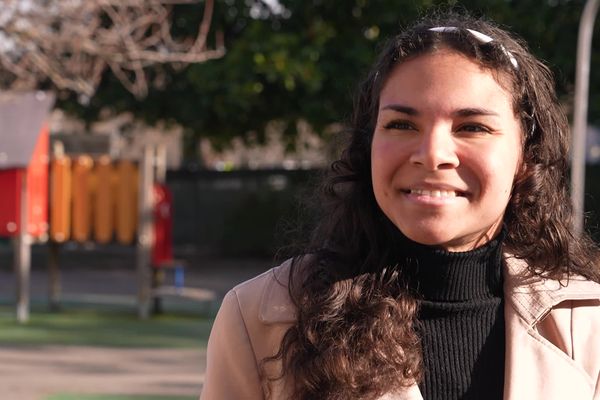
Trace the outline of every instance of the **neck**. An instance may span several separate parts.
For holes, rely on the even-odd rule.
[[[399,265],[406,265],[405,275],[408,279],[409,285],[419,298],[431,301],[467,301],[494,297],[500,295],[502,291],[502,278],[501,274],[502,256],[502,243],[505,235],[502,231],[497,237],[482,246],[470,251],[460,252],[452,252],[439,248],[424,245],[414,242],[403,236],[399,238],[400,256],[403,261]]]

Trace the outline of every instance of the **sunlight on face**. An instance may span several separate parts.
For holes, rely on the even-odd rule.
[[[493,238],[499,231],[521,158],[521,125],[512,108],[512,96],[497,81],[492,73],[465,57],[449,50],[442,50],[423,55],[402,63],[393,70],[381,91],[378,116],[371,149],[373,189],[379,207],[404,235],[417,242],[429,245],[438,245],[450,251],[465,251],[479,246]]]

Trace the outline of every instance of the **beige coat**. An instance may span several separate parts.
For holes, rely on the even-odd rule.
[[[506,347],[504,400],[600,400],[600,284],[573,277],[561,286],[558,281],[544,280],[526,274],[523,262],[508,258],[505,274],[505,299]],[[264,399],[265,395],[260,381],[258,365],[263,358],[275,354],[286,331],[295,320],[295,309],[290,300],[286,285],[289,272],[289,261],[253,279],[239,285],[227,294],[215,321],[208,344],[207,367],[201,400],[219,400]],[[387,395],[380,400],[412,400],[423,399],[416,385],[406,391]],[[273,385],[273,399],[286,399],[286,380],[278,380]],[[271,364],[271,374],[275,366]]]

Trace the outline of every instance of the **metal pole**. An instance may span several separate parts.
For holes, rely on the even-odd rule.
[[[51,240],[49,243],[48,274],[48,301],[50,310],[55,312],[60,310],[61,284],[59,262],[60,243]]]
[[[163,184],[166,182],[167,158],[167,151],[165,143],[158,143],[156,146],[156,182]]]
[[[16,291],[16,318],[19,323],[24,323],[29,320],[30,302],[30,289],[29,291],[30,281],[31,253],[31,239],[28,230],[28,210],[27,187],[27,170],[23,170],[21,174],[20,209],[19,222],[19,232],[14,241],[14,262],[17,286]]]
[[[571,173],[571,197],[573,208],[573,228],[576,235],[580,234],[584,228],[584,204],[585,182],[586,142],[588,100],[591,51],[594,23],[600,4],[600,0],[587,0],[580,20],[577,53],[576,80],[575,93]]]
[[[139,177],[138,222],[137,259],[138,291],[138,318],[145,319],[149,317],[151,294],[151,252],[153,241],[153,193],[152,189],[154,180],[154,148],[150,145],[145,145],[142,153],[142,157],[139,166]]]

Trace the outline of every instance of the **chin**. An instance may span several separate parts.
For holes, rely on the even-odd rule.
[[[449,251],[465,251],[470,249],[470,243],[464,243],[453,235],[447,232],[421,230],[420,231],[399,229],[409,240],[425,245],[443,248]]]
[[[399,229],[406,237],[415,242],[425,245],[436,246],[440,246],[448,242],[450,238],[433,232],[421,231],[417,232],[410,230]]]

